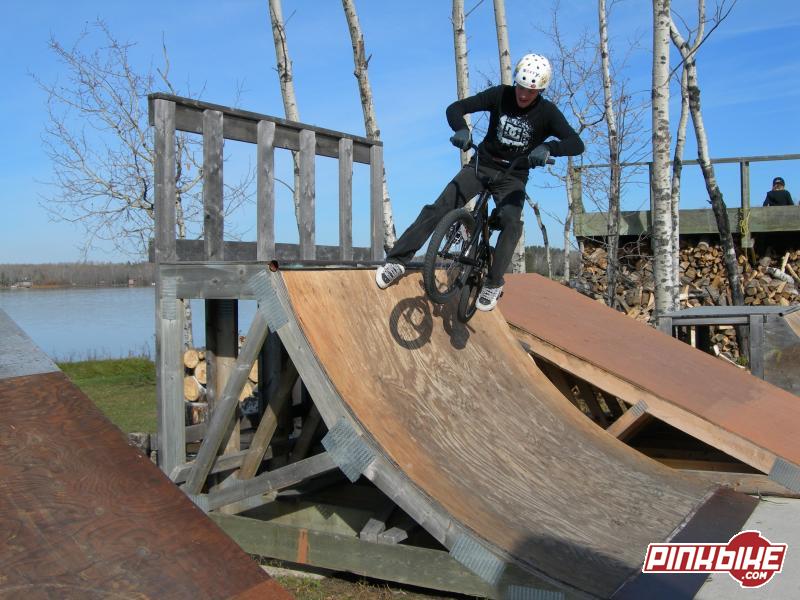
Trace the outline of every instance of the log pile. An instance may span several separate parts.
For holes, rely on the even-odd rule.
[[[207,365],[204,349],[190,348],[183,353],[184,374],[183,384],[187,413],[187,424],[196,424],[204,421],[207,415]],[[256,361],[251,369],[243,389],[239,397],[240,404],[256,398],[258,391],[258,362]],[[240,337],[240,346],[244,339]]]
[[[722,248],[703,242],[682,248],[679,255],[680,275],[680,298],[681,308],[700,306],[728,305],[732,303],[731,293],[724,267]],[[746,304],[757,306],[787,306],[800,303],[800,250],[794,250],[776,258],[764,257],[753,267],[744,255],[739,256],[738,260]],[[631,317],[646,322],[652,319],[654,303],[653,257],[621,254],[620,259],[619,277],[615,293],[617,307]],[[583,293],[600,301],[604,300],[608,286],[606,272],[609,257],[603,247],[586,247],[583,256],[583,273],[575,287]],[[733,336],[726,332],[721,336],[728,340]]]

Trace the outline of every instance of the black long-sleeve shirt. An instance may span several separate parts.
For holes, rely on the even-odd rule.
[[[793,205],[792,197],[788,191],[784,189],[782,190],[770,190],[767,194],[763,206],[789,206]]]
[[[581,154],[584,150],[584,144],[578,135],[570,125],[557,106],[540,95],[527,108],[519,108],[516,101],[514,87],[505,85],[501,85],[489,88],[473,96],[455,102],[447,107],[446,114],[449,125],[455,131],[467,127],[464,115],[481,111],[489,111],[489,124],[487,134],[479,146],[482,160],[489,157],[505,160],[509,160],[528,153],[539,144],[546,143],[552,156],[573,156]],[[558,139],[546,141],[550,136]]]

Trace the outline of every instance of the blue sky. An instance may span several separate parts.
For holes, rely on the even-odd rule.
[[[235,90],[242,89],[237,105],[249,110],[283,117],[265,0],[100,2],[96,1],[7,0],[0,30],[0,64],[5,88],[0,100],[3,136],[0,169],[0,263],[73,261],[81,259],[82,230],[71,223],[51,221],[43,207],[52,170],[43,150],[41,138],[46,118],[45,96],[30,75],[52,82],[65,72],[46,44],[51,35],[67,46],[74,42],[86,24],[102,17],[119,40],[137,43],[131,55],[136,68],[160,63],[162,34],[170,52],[172,81],[182,90],[203,90],[200,99],[228,106],[235,101]],[[369,70],[384,147],[388,181],[399,232],[411,222],[423,204],[433,200],[458,167],[458,155],[449,144],[444,109],[456,96],[449,0],[389,2],[356,0],[368,53],[372,55]],[[800,88],[800,8],[791,0],[740,0],[732,14],[701,50],[699,62],[705,120],[713,157],[798,153]],[[363,123],[347,28],[340,2],[333,0],[283,0],[301,120],[319,126],[363,135]],[[650,82],[651,2],[626,0],[617,5],[610,18],[612,53],[638,34],[642,49],[633,55],[627,72],[632,88],[646,92]],[[467,28],[472,90],[498,73],[492,2],[484,0],[469,17]],[[512,56],[534,51],[552,53],[546,37],[536,29],[549,23],[548,1],[506,0]],[[319,161],[317,242],[337,244],[338,227],[335,221],[335,181],[331,164]],[[552,242],[559,246],[566,200],[563,190],[543,187],[555,182],[545,175],[534,174],[528,190],[541,203]],[[800,198],[800,165],[796,161],[752,165],[752,203],[759,206],[774,174],[783,175],[791,192]],[[596,31],[596,2],[589,0],[561,0],[564,34],[575,37],[583,27]],[[355,243],[367,245],[366,172],[355,171]],[[682,207],[699,208],[706,204],[698,168],[686,170]],[[729,207],[738,205],[738,169],[729,165],[718,172]],[[252,241],[255,209],[250,207],[231,219],[231,234]],[[240,144],[227,144],[232,166],[225,174],[233,175],[254,159],[255,151]],[[278,216],[278,241],[296,240],[287,195]],[[648,201],[642,186],[627,191],[624,208],[638,209]],[[90,260],[109,261],[130,259],[100,247],[88,254]],[[526,215],[528,245],[542,242],[532,213]],[[693,2],[680,0],[673,3],[688,20],[694,20]],[[696,157],[691,134],[685,158]]]

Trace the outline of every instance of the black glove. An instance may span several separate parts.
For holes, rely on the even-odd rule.
[[[450,142],[456,147],[463,151],[467,151],[470,147],[471,141],[471,136],[470,132],[468,128],[462,128],[454,133],[454,135],[450,138]]]
[[[529,153],[528,158],[530,167],[541,167],[545,165],[550,155],[550,148],[544,144],[540,144]]]

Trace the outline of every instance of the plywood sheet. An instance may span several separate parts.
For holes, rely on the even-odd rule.
[[[128,445],[122,433],[60,372],[0,380],[0,479],[4,483],[0,503],[0,598],[135,598],[139,599],[256,597],[248,593],[258,591],[261,598],[292,598],[276,584],[239,547],[202,513],[150,460]]]
[[[509,323],[570,355],[582,360],[726,431],[732,436],[746,440],[796,465],[800,465],[800,437],[797,432],[800,421],[800,403],[795,396],[750,374],[623,315],[564,286],[536,274],[506,276],[505,293],[499,307]],[[714,440],[702,440],[714,445]]]

